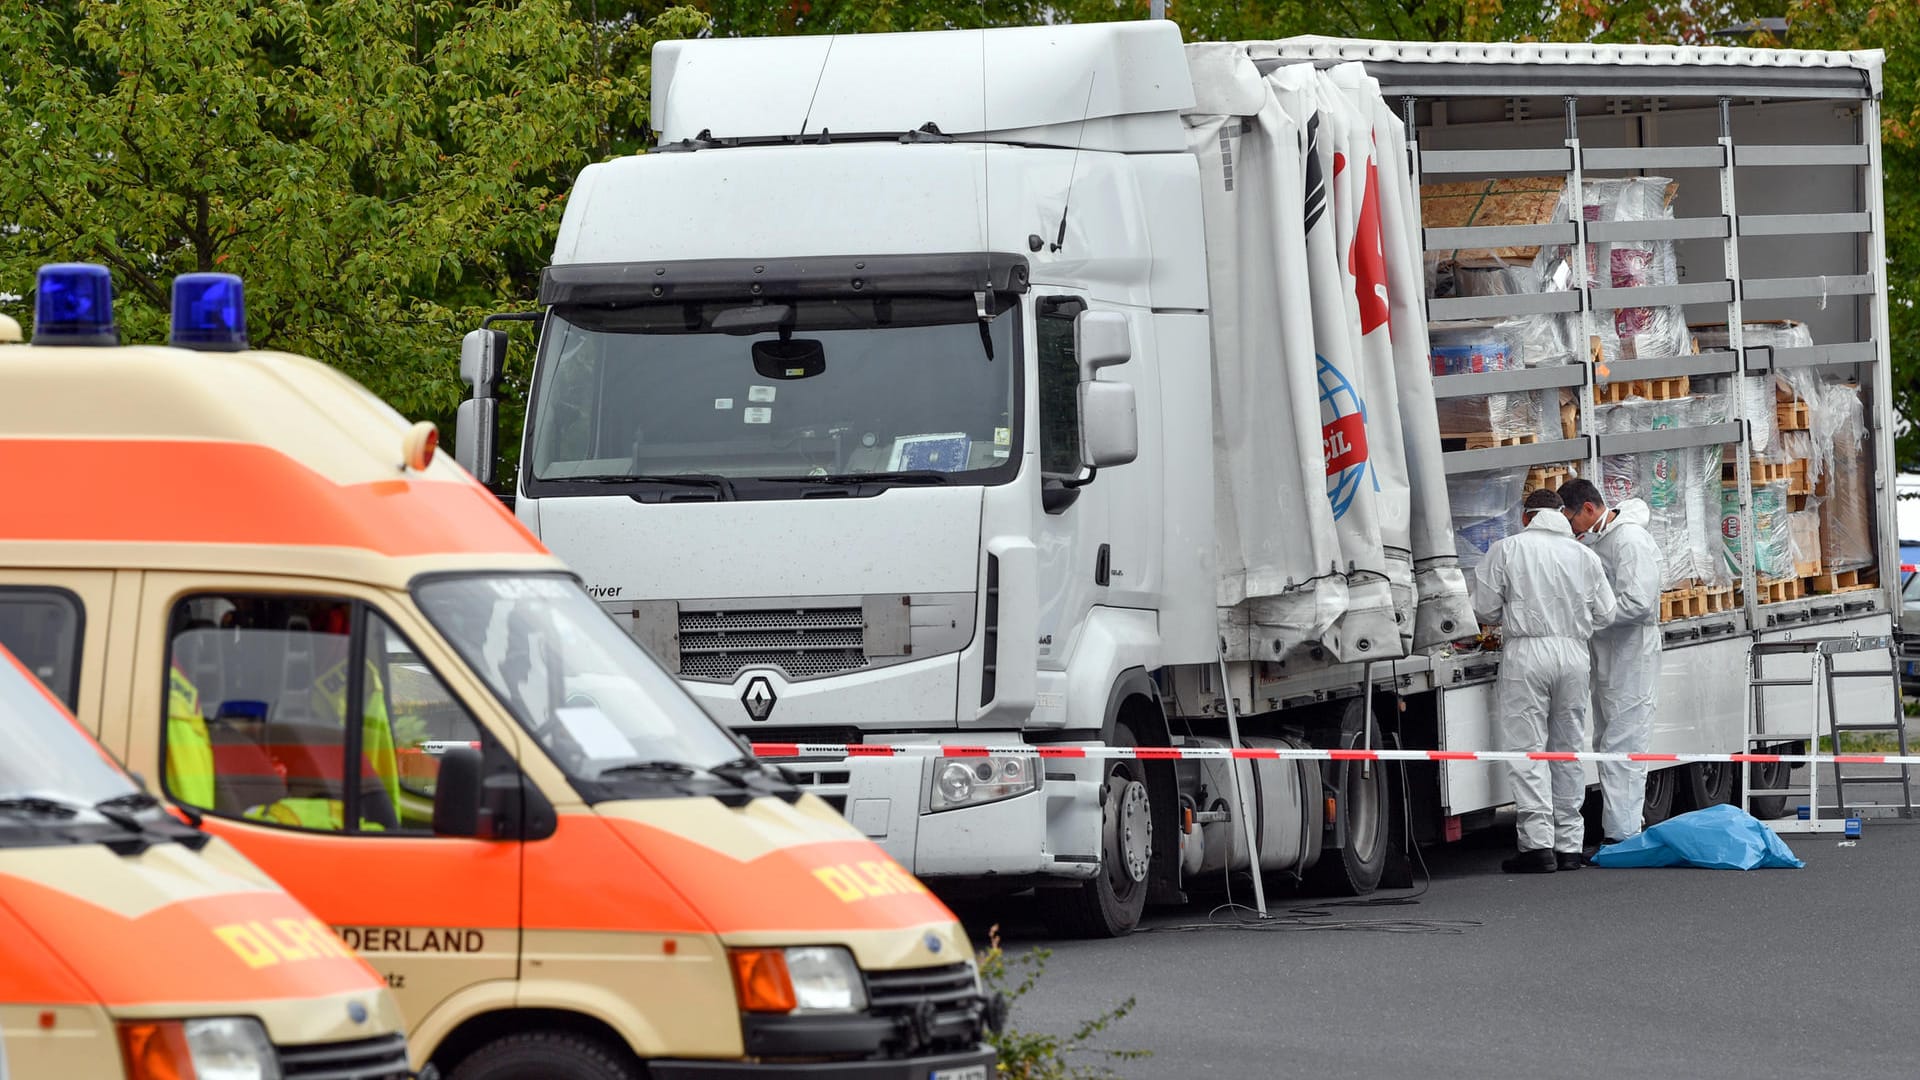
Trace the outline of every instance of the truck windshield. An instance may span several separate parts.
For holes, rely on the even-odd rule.
[[[692,770],[710,770],[741,757],[742,751],[659,664],[613,622],[571,579],[558,575],[523,574],[429,578],[415,587],[415,595],[426,616],[572,780],[598,782],[606,772],[645,763],[671,763]]]
[[[135,784],[101,750],[79,730],[56,700],[8,653],[0,649],[0,746],[0,813],[9,803],[30,810],[42,801],[80,808],[139,794]]]
[[[781,498],[801,495],[797,480],[842,481],[984,484],[1009,481],[1018,465],[1017,307],[1003,298],[991,302],[1004,308],[983,323],[975,298],[882,296],[763,304],[735,301],[601,308],[553,308],[543,334],[528,443],[531,454],[530,489],[534,494],[604,493],[608,483],[711,486],[721,498]]]

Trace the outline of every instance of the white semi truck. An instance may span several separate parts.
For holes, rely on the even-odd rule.
[[[1888,633],[1893,615],[1892,472],[1878,131],[1880,55],[1730,49],[1382,43],[1317,39],[1185,46],[1169,22],[917,34],[662,43],[653,58],[655,151],[588,167],[573,188],[539,301],[538,344],[514,501],[518,518],[580,572],[606,610],[667,663],[712,715],[760,743],[1219,746],[1232,711],[1248,744],[1491,749],[1495,652],[1450,644],[1476,635],[1458,555],[1480,540],[1453,502],[1516,500],[1525,471],[1572,468],[1633,494],[1635,467],[1707,466],[1692,495],[1696,578],[1667,626],[1654,751],[1727,752],[1759,744],[1743,710],[1747,644],[1791,633]],[[981,759],[834,755],[785,763],[912,871],[946,889],[1036,890],[1058,931],[1124,934],[1147,904],[1249,864],[1246,832],[1225,766],[1007,754]],[[1242,762],[1262,868],[1371,891],[1410,820],[1417,839],[1448,839],[1510,799],[1498,767]],[[1870,534],[1844,591],[1799,597],[1749,532],[1780,439],[1769,373],[1831,388],[1853,378],[1855,477]],[[494,476],[495,393],[508,336],[488,323],[465,341],[458,457],[484,480]],[[1422,184],[1548,177],[1563,194],[1544,217],[1435,224]],[[1515,322],[1593,346],[1431,371],[1460,330]],[[1441,412],[1542,400],[1557,420],[1563,388],[1572,408],[1541,433],[1442,441]],[[1732,767],[1688,764],[1652,774],[1647,814],[1729,798]],[[1607,178],[1670,177],[1669,203],[1638,221],[1594,203]],[[1437,281],[1479,267],[1463,250],[1551,266],[1528,286],[1450,287]],[[1678,387],[1715,407],[1644,425],[1619,407]],[[1724,326],[1659,348],[1637,317]],[[1674,260],[1667,278],[1619,277],[1648,248]],[[1766,690],[1771,717],[1808,706],[1805,690]],[[1864,680],[1842,697],[1848,709],[1892,709]],[[1777,320],[1797,320],[1799,338],[1762,335]]]

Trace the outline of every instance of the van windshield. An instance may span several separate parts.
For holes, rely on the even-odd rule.
[[[568,577],[548,573],[430,578],[415,586],[416,599],[429,620],[571,779],[598,784],[609,771],[625,775],[643,763],[671,763],[692,770],[710,770],[741,757],[743,748],[702,710],[677,682]]]
[[[50,800],[84,807],[138,793],[134,783],[76,725],[48,691],[4,649],[0,651],[0,755],[0,808],[12,800]]]

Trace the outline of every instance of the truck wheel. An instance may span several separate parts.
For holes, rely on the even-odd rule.
[[[1036,894],[1045,923],[1052,934],[1063,937],[1104,938],[1124,936],[1138,925],[1148,896],[1152,867],[1154,806],[1144,762],[1128,759],[1111,759],[1105,772],[1102,795],[1102,842],[1099,868],[1094,878],[1073,889],[1039,889]],[[1116,745],[1137,745],[1137,740],[1122,726],[1114,739]]]
[[[1756,763],[1749,767],[1751,782],[1756,789],[1775,789],[1787,787],[1791,780],[1791,767],[1788,763]],[[1764,795],[1753,797],[1750,801],[1749,812],[1756,818],[1762,820],[1777,819],[1786,816],[1788,795]],[[1734,779],[1737,788],[1740,776],[1736,772]]]
[[[1647,826],[1658,824],[1672,816],[1678,775],[1680,770],[1677,766],[1655,771],[1649,770],[1646,779],[1643,823]]]
[[[628,1054],[614,1051],[600,1041],[568,1032],[546,1031],[510,1035],[486,1044],[462,1060],[452,1073],[449,1080],[642,1080],[643,1073],[628,1060]]]
[[[1733,797],[1738,777],[1738,765],[1725,762],[1698,762],[1685,765],[1676,770],[1682,773],[1677,786],[1677,801],[1687,810],[1703,809],[1729,802]]]
[[[1386,865],[1390,835],[1389,786],[1385,763],[1352,761],[1334,763],[1339,779],[1338,813],[1345,816],[1345,845],[1324,850],[1307,872],[1308,881],[1320,888],[1359,897],[1377,889]],[[1379,732],[1369,719],[1371,747],[1381,746]],[[1342,740],[1346,748],[1360,747],[1360,739],[1350,735]]]

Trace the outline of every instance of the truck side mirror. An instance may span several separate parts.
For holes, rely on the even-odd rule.
[[[1127,363],[1131,357],[1130,329],[1126,316],[1116,311],[1081,311],[1074,320],[1075,353],[1082,371],[1078,394],[1081,463],[1091,470],[1133,462],[1138,455],[1138,431],[1134,388],[1127,383],[1097,381],[1099,369]]]
[[[435,783],[432,830],[439,836],[476,837],[480,835],[480,821],[482,805],[483,771],[482,755],[479,750],[465,746],[447,748],[439,757],[439,768]]]
[[[460,371],[462,381],[472,388],[472,396],[457,407],[455,426],[455,460],[484,485],[491,485],[495,478],[497,415],[495,388],[508,347],[508,336],[503,330],[478,329],[467,333],[462,340]]]
[[[1080,366],[1082,381],[1090,381],[1101,368],[1127,363],[1131,356],[1130,332],[1126,316],[1118,312],[1084,310],[1077,315],[1074,322],[1075,354]]]
[[[1138,435],[1135,392],[1131,384],[1090,380],[1081,383],[1078,388],[1082,464],[1094,469],[1126,464],[1135,460],[1138,453]]]

